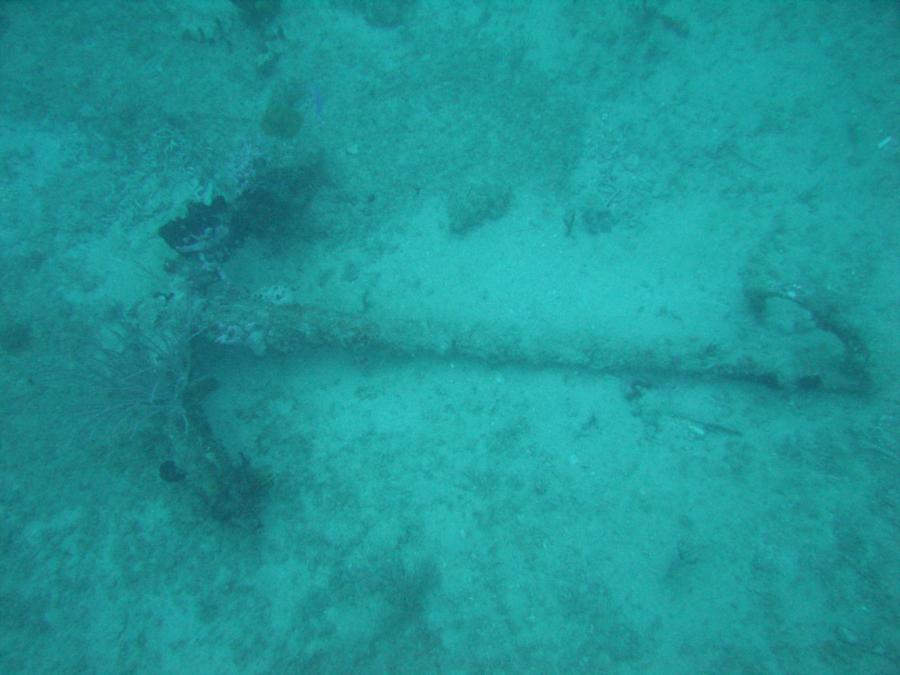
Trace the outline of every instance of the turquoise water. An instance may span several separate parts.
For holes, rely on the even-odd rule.
[[[34,2],[0,0],[0,345],[3,574],[0,583],[0,673],[895,673],[900,671],[900,292],[900,6],[888,1],[806,2],[441,2],[437,0]]]

